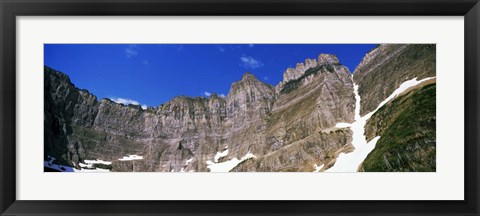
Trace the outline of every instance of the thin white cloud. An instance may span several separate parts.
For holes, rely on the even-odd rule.
[[[225,98],[227,96],[225,94],[221,94],[219,95],[221,98]]]
[[[264,66],[264,65],[261,61],[256,59],[251,56],[248,56],[244,55],[240,57],[241,64],[239,65],[247,69],[253,69],[258,68]]]
[[[109,99],[116,103],[127,105],[131,104],[134,105],[140,105],[144,110],[147,109],[147,105],[143,104],[140,104],[138,101],[130,99],[124,98],[117,98],[113,97],[115,98],[111,98]]]
[[[134,56],[138,55],[138,49],[137,45],[129,45],[125,50],[125,54],[127,58],[130,58]]]
[[[207,91],[206,92],[205,90],[204,95],[208,97],[211,96],[212,93]]]
[[[225,52],[226,50],[222,47],[218,47],[218,50],[221,52]]]
[[[264,78],[264,80],[268,81],[270,79],[266,76],[262,77]]]
[[[252,48],[254,47],[254,44],[248,44],[249,47]]]
[[[144,65],[149,65],[149,61],[147,60],[145,60],[141,63]]]

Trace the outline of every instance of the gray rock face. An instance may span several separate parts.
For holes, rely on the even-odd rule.
[[[57,156],[57,162],[68,164],[68,161],[78,161],[85,157],[85,150],[82,145],[77,142],[73,137],[75,127],[80,125],[83,127],[92,127],[98,108],[97,98],[89,93],[85,90],[80,90],[74,87],[70,80],[65,74],[56,72],[46,67],[45,69],[44,90],[45,94],[44,113],[44,136],[45,146],[44,157],[46,158],[48,155]]]
[[[434,77],[436,73],[436,46],[433,44],[383,44],[368,53],[354,71],[353,79],[359,86],[359,93],[361,97],[361,110],[360,114],[364,115],[372,111],[396,89],[405,81],[417,77],[418,80],[429,77]]]
[[[307,59],[306,58],[305,63],[297,63],[295,68],[287,68],[283,75],[283,81],[280,82],[276,87],[277,92],[283,89],[284,85],[289,82],[297,80],[302,78],[302,76],[305,76],[305,73],[318,71],[319,67],[324,67],[330,65],[340,65],[339,61],[335,55],[327,54],[320,54],[318,57],[318,62],[317,59]]]
[[[235,167],[232,171],[312,171],[314,164],[325,164],[334,159],[335,155],[351,144],[351,131],[347,129],[338,129],[334,127],[337,122],[353,122],[354,106],[353,84],[350,73],[333,55],[321,54],[317,60],[308,59],[293,69],[287,69],[282,82],[275,87],[259,81],[252,74],[247,73],[238,81],[232,84],[230,91],[224,99],[214,94],[208,98],[179,96],[158,107],[144,110],[138,105],[127,105],[118,104],[108,99],[97,101],[96,97],[84,90],[77,89],[65,74],[45,67],[45,158],[50,155],[59,159],[55,162],[71,166],[76,166],[85,160],[99,159],[112,162],[112,171],[142,171],[146,172],[195,171],[209,171],[206,161],[213,161],[216,154],[228,147],[229,153],[219,161],[224,161],[245,156],[249,152],[257,156]],[[126,155],[143,155],[143,160],[125,161],[118,160]]]
[[[374,172],[431,172],[436,170],[436,80],[432,79],[411,88],[387,103],[374,113],[365,126],[365,134],[368,141],[379,135],[380,137],[375,148],[364,161],[359,171]],[[359,86],[359,93],[361,97],[361,116],[373,110],[404,82],[413,78],[422,79],[436,76],[436,44],[388,44],[379,46],[368,53],[356,69],[353,78]]]

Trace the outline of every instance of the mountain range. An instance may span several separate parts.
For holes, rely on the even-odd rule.
[[[436,165],[436,46],[432,44],[382,44],[368,52],[352,74],[333,54],[320,54],[316,59],[308,59],[283,73],[283,80],[275,86],[264,83],[248,72],[231,85],[229,93],[224,98],[214,93],[208,97],[195,97],[179,96],[157,107],[143,108],[139,105],[123,105],[106,98],[99,99],[87,90],[75,87],[66,74],[48,67],[44,66],[44,171],[183,172],[301,172],[323,171],[342,172],[435,172]]]

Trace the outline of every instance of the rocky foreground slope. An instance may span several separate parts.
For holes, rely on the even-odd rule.
[[[251,73],[245,73],[240,80],[232,84],[228,95],[223,98],[214,94],[208,98],[179,96],[158,107],[143,109],[139,106],[118,104],[108,99],[99,100],[86,90],[77,89],[70,81],[67,75],[45,66],[44,96],[45,100],[45,146],[44,157],[46,161],[78,170],[143,171],[148,172],[269,171],[322,171],[332,166],[339,154],[352,152],[352,130],[347,127],[335,127],[339,123],[352,123],[354,119],[355,100],[353,81],[359,85],[363,112],[367,112],[385,98],[407,78],[435,76],[435,46],[423,45],[381,45],[367,55],[357,69],[353,77],[334,55],[322,54],[316,59],[310,59],[284,71],[284,80],[275,87],[259,81]],[[379,150],[367,158],[361,169],[367,171],[431,171],[435,169],[435,128],[429,128],[429,135],[416,134],[415,140],[426,140],[427,147],[412,148],[404,146],[404,140],[392,142],[385,134],[398,124],[393,124],[396,115],[387,120],[383,116],[399,111],[394,101],[371,118],[365,127],[369,140],[373,134],[387,138],[378,142]],[[399,165],[396,170],[389,159],[387,165],[383,159],[385,154],[393,155],[403,147],[413,154],[420,153],[428,158],[424,160],[411,160],[404,162],[420,164],[415,166]],[[415,96],[408,105],[402,104],[404,110],[415,112],[422,107],[417,105]],[[429,121],[424,124],[435,124],[435,113],[429,112],[423,117]],[[416,94],[412,93],[404,96],[423,95],[423,90]],[[428,100],[436,100],[431,95]],[[429,165],[421,166],[425,162]]]

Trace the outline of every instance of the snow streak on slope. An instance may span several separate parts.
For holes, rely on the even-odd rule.
[[[222,152],[217,152],[217,153],[214,158],[214,162],[217,163],[219,159],[228,155],[228,149],[226,146],[226,150],[225,150]]]
[[[96,168],[90,169],[92,168],[92,164],[84,164],[80,163],[80,169],[77,169],[72,167],[55,164],[53,163],[56,159],[56,158],[49,156],[47,157],[51,160],[47,161],[44,161],[44,167],[46,167],[62,172],[90,172],[88,173],[95,172],[110,172],[110,170],[106,169]],[[108,163],[112,163],[110,162],[108,162],[102,161],[102,164]],[[100,162],[98,160],[94,160],[98,163]],[[88,169],[81,169],[83,168],[90,168]]]
[[[191,158],[187,160],[185,164],[181,169],[180,172],[185,172],[185,168],[192,162],[194,158]],[[194,170],[190,170],[189,172],[194,172]]]
[[[206,161],[207,165],[207,169],[208,167],[210,170],[210,172],[228,172],[234,168],[239,164],[244,161],[255,157],[252,153],[248,152],[245,156],[240,159],[234,158],[228,161],[227,161],[220,163],[215,163],[210,161]]]
[[[356,101],[355,106],[355,120],[352,124],[344,123],[338,123],[335,127],[350,127],[353,133],[352,138],[352,144],[355,148],[354,151],[346,154],[344,153],[340,153],[336,160],[335,164],[324,172],[357,172],[360,165],[366,158],[370,152],[374,149],[377,141],[379,140],[380,136],[375,137],[371,141],[367,143],[365,135],[364,136],[366,122],[376,111],[388,102],[404,92],[411,87],[415,86],[425,81],[436,78],[434,77],[430,77],[418,81],[417,78],[412,79],[404,82],[387,98],[379,104],[377,108],[373,111],[363,116],[360,116],[360,101],[361,99],[358,93],[358,85],[354,84],[354,92]]]
[[[127,161],[138,160],[142,160],[143,158],[143,156],[133,155],[128,155],[126,156],[122,157],[124,158],[119,159],[119,161]]]
[[[90,169],[94,167],[94,164],[96,164],[111,165],[112,163],[112,162],[100,160],[96,159],[97,160],[84,160],[85,164],[80,162],[79,165],[82,168],[88,168]]]
[[[312,172],[320,172],[320,171],[324,166],[324,164],[322,164],[319,166],[316,165],[318,164],[314,164],[314,169],[316,169]]]
[[[90,164],[98,164],[111,165],[112,163],[112,162],[100,160],[98,159],[94,160],[84,160],[85,163]]]
[[[187,160],[185,164],[186,165],[187,165],[192,162],[194,158],[191,158]]]

